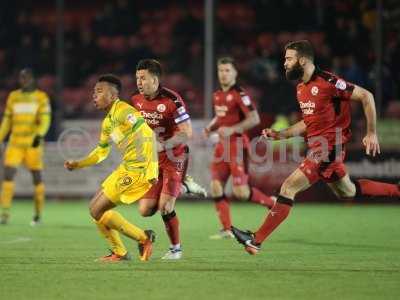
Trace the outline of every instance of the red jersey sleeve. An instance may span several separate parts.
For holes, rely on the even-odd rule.
[[[235,97],[238,105],[243,113],[246,114],[251,111],[255,109],[255,107],[251,99],[248,94],[246,94],[243,90],[239,90],[241,91],[238,91],[238,97]]]
[[[343,100],[350,100],[352,94],[354,89],[354,84],[348,82],[341,78],[335,78],[335,82],[334,83],[336,95],[342,99]]]

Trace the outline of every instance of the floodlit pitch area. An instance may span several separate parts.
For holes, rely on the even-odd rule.
[[[135,259],[126,263],[108,264],[93,262],[97,257],[106,254],[106,245],[89,218],[86,202],[49,202],[46,207],[43,226],[33,228],[29,226],[32,213],[32,202],[15,202],[10,225],[0,227],[0,299],[147,299],[369,299],[396,299],[400,292],[400,206],[382,205],[297,205],[288,221],[280,227],[264,245],[261,254],[257,256],[250,256],[233,240],[214,241],[207,238],[218,229],[212,202],[191,203],[179,202],[177,208],[181,222],[184,257],[181,261],[163,261],[159,258],[167,249],[168,244],[161,218],[157,215],[151,218],[143,218],[138,215],[136,205],[119,208],[120,212],[141,227],[154,229],[158,235],[152,260],[144,264],[137,259],[136,245],[126,240]],[[235,204],[232,211],[234,224],[240,227],[254,229],[264,219],[265,209],[257,205]]]

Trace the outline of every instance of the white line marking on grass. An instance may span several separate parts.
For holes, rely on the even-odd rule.
[[[19,237],[12,240],[6,241],[4,241],[0,242],[0,243],[5,244],[10,244],[19,243],[28,242],[32,241],[32,238],[26,237]]]

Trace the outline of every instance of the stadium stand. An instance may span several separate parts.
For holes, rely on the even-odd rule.
[[[180,91],[186,100],[194,117],[203,117],[203,25],[204,11],[201,3],[197,1],[151,1],[151,4],[121,0],[88,2],[67,1],[64,16],[65,40],[65,77],[63,95],[63,113],[66,118],[97,117],[92,105],[87,105],[90,89],[97,74],[111,71],[122,75],[125,88],[123,96],[128,97],[135,89],[135,83],[132,77],[135,65],[140,57],[158,57],[166,68],[165,85]],[[292,87],[283,77],[281,48],[286,42],[293,39],[308,39],[316,46],[319,65],[343,76],[349,80],[373,90],[375,51],[373,45],[376,15],[373,10],[373,1],[350,1],[338,0],[322,2],[317,10],[315,1],[224,1],[216,7],[216,34],[215,55],[231,54],[238,60],[242,83],[249,91],[263,112],[275,114],[280,113],[288,114],[297,110]],[[21,67],[32,66],[39,76],[39,86],[51,95],[55,94],[56,19],[54,1],[43,1],[33,4],[25,3],[25,10],[21,12],[12,1],[2,1],[0,15],[6,25],[0,29],[0,104],[4,106],[6,93],[16,86],[16,73]],[[389,26],[385,27],[384,38],[384,63],[383,102],[384,113],[389,117],[400,115],[399,90],[395,83],[400,80],[400,63],[399,22],[395,21],[396,11],[387,10],[384,15]]]

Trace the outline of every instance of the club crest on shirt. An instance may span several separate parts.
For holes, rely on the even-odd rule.
[[[226,98],[227,101],[229,102],[233,100],[233,98],[232,94],[228,94]]]
[[[122,178],[120,182],[121,185],[123,186],[127,186],[131,184],[132,182],[132,178],[128,176],[126,176]]]
[[[249,106],[251,103],[250,97],[246,95],[242,96],[241,98],[244,105]]]
[[[338,79],[335,85],[336,88],[340,90],[346,90],[346,88],[347,86],[345,81],[341,79]]]
[[[314,97],[315,96],[318,94],[319,90],[317,86],[313,86],[311,89],[311,93]]]
[[[165,104],[159,104],[157,107],[157,111],[162,112],[163,112],[167,109],[166,108]]]

